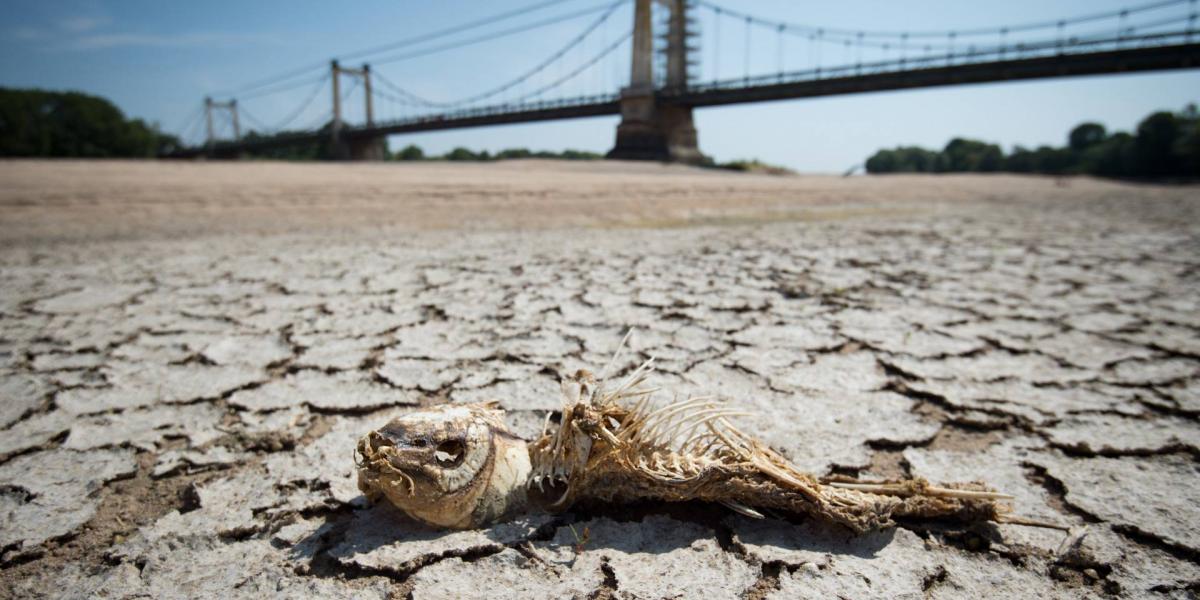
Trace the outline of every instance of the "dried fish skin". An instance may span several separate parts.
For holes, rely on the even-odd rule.
[[[613,385],[583,369],[562,379],[564,399],[560,422],[553,426],[548,418],[541,435],[530,443],[513,436],[504,425],[502,412],[495,403],[442,406],[406,415],[363,437],[358,446],[360,489],[371,499],[385,498],[413,517],[433,525],[459,529],[481,527],[520,510],[564,510],[581,500],[620,503],[648,500],[671,502],[699,500],[720,503],[744,515],[760,516],[762,510],[806,515],[837,523],[859,533],[895,525],[894,518],[929,518],[1052,526],[1012,517],[1011,497],[997,492],[979,481],[936,486],[923,479],[860,481],[844,477],[818,478],[802,471],[760,440],[737,429],[730,421],[743,413],[711,397],[689,398],[657,407],[651,399],[658,389],[645,385],[654,367],[651,359]]]
[[[651,409],[651,395],[657,390],[644,385],[653,367],[650,360],[611,389],[584,370],[563,381],[567,399],[560,426],[531,443],[534,485],[548,481],[565,487],[565,492],[551,507],[565,507],[583,499],[620,503],[642,500],[719,502],[744,514],[757,515],[759,509],[804,514],[841,524],[858,533],[894,525],[893,517],[932,518],[1002,522],[1011,520],[1010,496],[998,493],[979,482],[934,486],[922,479],[864,482],[841,478],[820,479],[801,471],[761,441],[736,429],[729,421],[742,413],[712,398],[690,398]]]
[[[511,434],[504,425],[502,412],[492,402],[468,405],[449,405],[404,415],[360,439],[356,449],[358,488],[372,501],[384,498],[414,518],[434,526],[463,529],[498,520],[511,513],[525,508],[525,491],[531,468],[526,442]]]

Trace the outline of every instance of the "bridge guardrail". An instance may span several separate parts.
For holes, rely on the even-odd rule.
[[[686,88],[665,88],[658,90],[661,95],[669,97],[720,90],[729,90],[766,85],[793,83],[838,77],[868,75],[991,62],[985,59],[1001,60],[1010,59],[1015,60],[1064,54],[1077,54],[1096,51],[1097,47],[1111,46],[1115,49],[1129,49],[1133,47],[1146,47],[1147,41],[1156,47],[1190,42],[1200,29],[1138,35],[1087,39],[1069,38],[1065,44],[1063,40],[1047,40],[1036,43],[1024,43],[980,49],[970,48],[961,53],[928,55],[865,63],[858,63],[827,68],[818,68],[689,84]]]
[[[1189,30],[1149,33],[1133,36],[1055,39],[1036,42],[979,48],[969,47],[963,52],[935,54],[866,63],[860,63],[690,84],[686,87],[660,88],[654,93],[667,99],[711,92],[735,91],[740,89],[890,73],[913,72],[929,69],[1049,57],[1057,55],[1079,55],[1114,50],[1172,46],[1189,43],[1200,34],[1200,30]],[[619,101],[621,93],[608,93],[527,103],[500,104],[380,122],[368,127],[343,125],[340,135],[350,138],[378,135],[380,131],[434,123],[449,123],[540,112],[613,103]],[[291,135],[239,142],[227,141],[177,151],[174,155],[196,155],[208,152],[219,153],[257,147],[283,145],[317,140],[328,134],[322,129]]]

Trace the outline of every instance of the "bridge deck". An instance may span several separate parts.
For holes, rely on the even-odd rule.
[[[1182,69],[1200,67],[1200,42],[1084,53],[1073,53],[881,72],[786,81],[786,75],[702,84],[683,90],[664,89],[657,92],[661,101],[698,107],[967,84],[1090,75]],[[361,139],[396,134],[620,114],[619,98],[614,94],[531,105],[498,106],[379,124],[373,127],[344,128],[341,135],[348,139]],[[169,156],[184,158],[208,154],[223,155],[320,141],[329,135],[326,130],[287,136],[219,143],[210,148],[199,147],[180,150]],[[834,74],[847,72],[844,68]]]
[[[1180,69],[1200,67],[1200,44],[1178,45],[1061,55],[926,68],[798,81],[731,87],[692,88],[681,92],[663,91],[661,97],[697,107],[896,90],[954,85],[1064,77]]]

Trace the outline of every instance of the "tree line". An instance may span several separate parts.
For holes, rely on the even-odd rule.
[[[57,157],[138,158],[153,157],[179,146],[178,138],[161,132],[156,126],[139,119],[128,119],[116,106],[106,99],[78,92],[55,92],[32,89],[0,88],[0,157]]]
[[[1085,174],[1114,178],[1191,178],[1200,176],[1200,112],[1194,104],[1177,113],[1162,111],[1151,113],[1139,123],[1135,132],[1108,132],[1101,123],[1084,122],[1071,130],[1063,147],[1041,146],[1035,149],[1018,146],[1006,155],[998,145],[965,138],[954,138],[940,151],[911,146],[880,150],[867,160],[865,166],[868,173],[926,172],[931,173],[968,172],[1003,172],[1063,175],[1068,174]]]
[[[57,92],[34,89],[0,88],[0,157],[135,158],[157,157],[183,147],[178,138],[160,131],[157,126],[135,118],[130,120],[110,101],[102,97],[76,92]],[[600,159],[602,154],[568,149],[561,152],[535,151],[524,148],[514,148],[492,153],[459,147],[440,155],[428,155],[418,146],[410,145],[388,155],[389,159],[407,161],[421,160],[484,161],[524,158],[548,158],[574,160]],[[317,160],[333,158],[332,150],[327,140],[247,152],[247,157],[287,160]],[[289,131],[267,134],[251,131],[242,136],[245,141],[263,140],[306,133]]]
[[[464,147],[457,147],[441,155],[426,155],[422,148],[411,144],[389,155],[391,159],[403,161],[437,160],[456,161],[474,161],[478,162],[498,160],[535,158],[573,160],[594,160],[604,158],[601,154],[581,150],[567,149],[560,152],[546,151],[535,151],[525,148],[512,148],[490,153],[486,150],[476,152]]]
[[[603,155],[586,151],[568,149],[560,152],[544,151],[536,151],[525,148],[511,148],[492,153],[486,150],[474,151],[464,147],[457,147],[443,154],[428,154],[419,146],[411,144],[394,152],[389,150],[385,153],[385,160],[404,161],[455,161],[482,162],[511,159],[536,158],[575,160],[589,160],[602,159]],[[243,153],[244,157],[282,160],[328,160],[334,157],[332,146],[327,138],[323,137],[317,141],[290,144],[285,146],[248,150]],[[247,141],[266,140],[276,136],[285,137],[303,134],[307,132],[281,132],[272,136],[251,131],[242,138]],[[320,131],[328,131],[328,125]]]

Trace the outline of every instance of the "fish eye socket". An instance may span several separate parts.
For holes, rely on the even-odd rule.
[[[411,446],[418,448],[423,448],[427,446],[428,442],[423,438],[417,438],[411,442]]]
[[[462,441],[456,440],[448,440],[438,445],[434,454],[435,459],[439,466],[446,468],[452,468],[457,466],[462,463],[465,453],[465,447]]]
[[[394,445],[384,436],[372,432],[369,436],[360,442],[360,451],[364,451],[368,448],[373,452],[379,452],[382,448]]]

